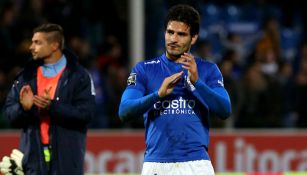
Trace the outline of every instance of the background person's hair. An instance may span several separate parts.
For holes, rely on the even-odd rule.
[[[50,34],[48,39],[59,43],[59,47],[62,51],[64,48],[64,35],[63,28],[59,25],[58,24],[46,23],[47,24],[43,24],[37,27],[33,30],[33,33],[41,32]]]
[[[182,22],[186,24],[190,27],[190,32],[191,36],[197,35],[199,33],[200,23],[200,15],[198,11],[196,9],[189,5],[183,4],[180,4],[173,6],[170,8],[165,21],[165,29],[166,29],[169,22],[172,21],[178,21]]]

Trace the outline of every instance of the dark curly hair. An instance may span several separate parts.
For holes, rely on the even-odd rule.
[[[179,21],[184,23],[190,27],[190,32],[192,36],[196,35],[199,33],[200,23],[200,15],[198,11],[196,9],[189,5],[183,4],[179,4],[174,6],[173,6],[170,8],[164,24],[165,29],[166,29],[169,22],[172,21]]]

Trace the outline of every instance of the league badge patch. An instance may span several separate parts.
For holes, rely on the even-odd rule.
[[[128,86],[132,85],[136,85],[136,73],[131,73],[128,78],[127,83]]]

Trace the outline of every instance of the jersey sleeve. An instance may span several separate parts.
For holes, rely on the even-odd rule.
[[[213,88],[218,87],[222,87],[224,88],[223,78],[221,73],[219,69],[216,64],[214,64],[210,66],[208,71],[207,78],[208,76],[206,83],[209,87]]]
[[[138,63],[132,70],[127,80],[127,88],[125,89],[135,89],[140,91],[144,93],[146,88],[145,87],[147,79],[146,78],[146,73],[145,71],[142,63]]]
[[[207,67],[207,71],[206,76],[205,81],[201,79],[201,78],[196,81],[195,85],[196,91],[193,91],[193,93],[200,101],[205,107],[217,114],[221,119],[225,119],[229,117],[231,112],[231,104],[230,99],[228,93],[224,87],[223,82],[222,74],[221,73],[216,65],[217,64],[211,64],[211,65]],[[206,71],[206,70],[200,70],[202,71]]]

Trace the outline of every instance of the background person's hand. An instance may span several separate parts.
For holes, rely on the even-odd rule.
[[[24,173],[22,169],[22,167],[19,167],[15,160],[10,157],[6,156],[5,155],[2,159],[2,161],[0,163],[0,172],[5,175],[24,175]]]
[[[10,157],[11,159],[15,161],[18,169],[23,170],[22,165],[22,160],[24,155],[21,151],[17,149],[13,149],[11,154]]]
[[[51,103],[50,93],[51,87],[49,89],[45,89],[44,91],[44,95],[42,96],[35,95],[34,97],[34,101],[33,101],[35,106],[39,107],[37,108],[45,109],[49,109],[49,107]]]
[[[20,101],[20,103],[23,108],[23,109],[27,111],[31,109],[33,105],[33,100],[34,96],[31,88],[29,85],[26,85],[22,87],[19,95]]]
[[[0,163],[0,172],[6,175],[6,174],[10,173],[11,169],[10,167],[12,167],[12,164],[9,157],[8,156],[4,156],[2,159],[2,161]]]

